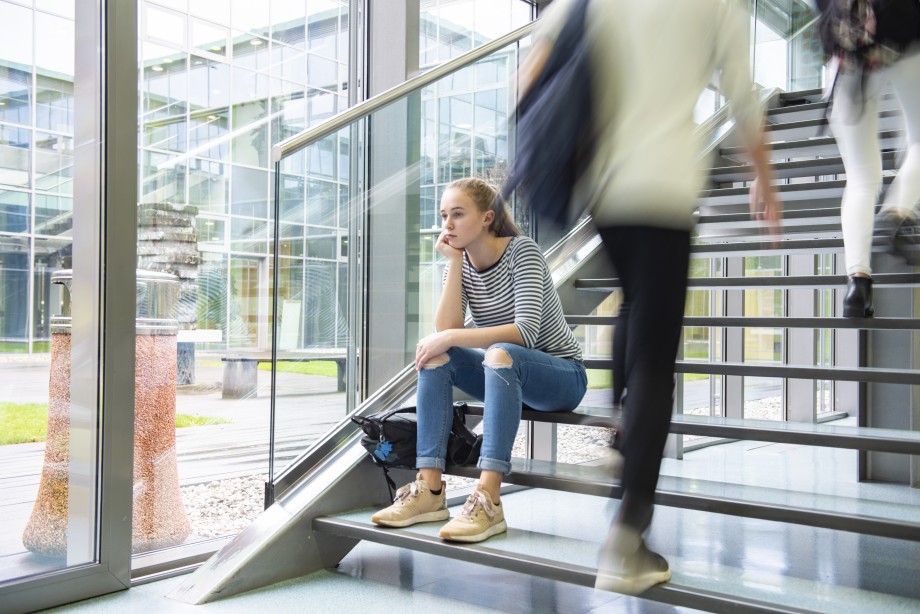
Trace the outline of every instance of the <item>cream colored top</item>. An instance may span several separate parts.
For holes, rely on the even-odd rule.
[[[596,222],[603,225],[646,225],[687,230],[693,226],[693,211],[704,180],[700,143],[694,134],[693,112],[700,94],[710,82],[718,83],[741,130],[757,133],[763,114],[752,88],[749,65],[749,17],[735,0],[593,0],[588,9],[588,28],[594,72],[595,106],[599,139],[597,154],[580,193],[591,200]],[[573,0],[556,0],[546,12],[536,37],[555,39]]]

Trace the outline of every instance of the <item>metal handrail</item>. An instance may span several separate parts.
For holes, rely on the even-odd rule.
[[[353,122],[403,97],[410,92],[430,84],[491,54],[527,36],[536,27],[537,21],[527,24],[505,35],[410,79],[363,102],[354,106],[314,127],[309,128],[274,145],[272,149],[272,162],[276,163],[289,154],[300,150],[347,126]]]

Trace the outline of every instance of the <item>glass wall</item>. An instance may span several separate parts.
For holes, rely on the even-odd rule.
[[[509,84],[521,58],[518,49],[527,52],[529,40],[525,39],[521,45],[496,54],[468,69],[463,70],[424,89],[421,98],[421,167],[420,206],[421,252],[420,331],[433,331],[433,312],[440,294],[444,261],[434,252],[434,244],[440,231],[440,199],[446,185],[456,179],[473,176],[485,178],[496,185],[501,185],[507,171],[510,152],[508,117],[513,107],[516,94]],[[534,8],[531,3],[520,0],[421,0],[420,67],[424,70],[529,23],[534,17]],[[527,227],[526,220],[519,220],[523,228]]]
[[[131,429],[134,362],[134,207],[108,207],[108,202],[131,202],[135,188],[135,161],[111,154],[136,148],[133,107],[134,81],[114,78],[135,71],[133,6],[41,0],[0,1],[0,14],[5,30],[0,46],[0,316],[0,546],[0,590],[4,611],[34,611],[124,588],[130,580],[130,527],[123,520],[131,514],[130,469],[132,449]],[[114,99],[127,102],[128,113],[107,113]],[[105,54],[111,48],[122,48],[121,54]]]
[[[349,25],[348,0],[273,0],[269,2],[193,0],[149,0],[139,4],[141,134],[138,236],[138,267],[175,274],[180,283],[175,448],[182,493],[181,509],[175,511],[187,530],[169,546],[236,533],[262,510],[269,463],[272,326],[272,244],[274,175],[269,153],[274,144],[346,109]],[[308,155],[284,165],[280,185],[286,203],[281,215],[279,363],[276,394],[299,406],[297,419],[277,425],[286,444],[277,462],[296,455],[346,411],[343,382],[339,375],[350,339],[346,318],[346,232],[349,141],[345,135],[326,140]],[[181,522],[172,516],[155,519],[162,528]],[[152,544],[135,542],[135,551],[149,550]]]
[[[0,41],[0,468],[0,486],[4,494],[0,509],[0,581],[93,561],[93,551],[79,556],[68,549],[69,456],[87,457],[92,451],[79,443],[70,444],[70,322],[52,321],[52,316],[61,316],[69,307],[69,294],[61,283],[51,283],[54,272],[73,267],[73,169],[75,42],[75,3],[63,1],[56,3],[24,3],[0,2],[0,16],[6,32]]]
[[[823,54],[815,22],[816,15],[807,2],[781,2],[759,0],[751,3],[755,17],[752,36],[753,76],[756,83],[762,87],[769,88],[775,87],[785,91],[806,90],[823,87]]]

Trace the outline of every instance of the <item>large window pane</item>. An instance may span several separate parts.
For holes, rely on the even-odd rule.
[[[0,222],[0,487],[5,495],[0,503],[0,582],[94,562],[97,551],[97,460],[94,439],[100,424],[92,403],[71,412],[71,342],[86,345],[86,332],[71,336],[69,291],[60,273],[73,267],[74,215],[98,216],[98,202],[84,198],[82,211],[74,213],[75,53],[75,2],[38,0],[27,7],[0,1],[0,21],[5,27],[0,43]],[[78,396],[96,375],[91,361],[73,365]],[[92,88],[83,88],[82,112],[87,119],[99,112]],[[99,178],[90,173],[76,179],[85,195],[97,192]],[[98,274],[80,271],[84,281]]]
[[[29,202],[30,196],[28,192],[23,192],[8,190],[0,191],[0,232],[7,233],[21,233],[29,230]]]
[[[177,389],[176,404],[178,415],[198,416],[202,423],[175,431],[184,511],[192,528],[180,544],[237,532],[261,509],[268,462],[268,365],[262,363],[254,377],[257,393],[240,399],[223,390],[225,358],[243,352],[270,353],[271,275],[271,197],[273,182],[269,157],[271,145],[340,110],[338,75],[347,74],[347,45],[339,46],[349,3],[344,0],[275,0],[260,2],[229,0],[141,1],[140,70],[142,140],[140,198],[155,225],[139,228],[146,267],[179,275],[184,313],[194,315],[180,325],[178,353]],[[303,156],[282,185],[299,203],[284,208],[282,239],[286,283],[298,289],[286,298],[307,306],[310,289],[305,286],[308,224],[320,224],[324,235],[340,237],[336,212],[339,201],[337,170],[342,139],[330,139],[306,176]],[[245,460],[230,468],[212,458],[215,444],[231,451],[246,448]],[[313,248],[334,261],[340,245],[330,239],[320,239]],[[335,376],[284,372],[295,384],[316,376],[335,387]],[[324,189],[308,193],[308,178],[325,181]],[[306,319],[286,317],[303,334]],[[228,490],[243,497],[219,497]],[[226,503],[210,506],[216,496]]]

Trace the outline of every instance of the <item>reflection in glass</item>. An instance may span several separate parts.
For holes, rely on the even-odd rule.
[[[30,152],[32,144],[32,130],[11,126],[0,125],[0,172],[0,184],[8,186],[21,187],[27,187],[31,186],[30,175]]]
[[[73,203],[74,181],[97,182],[95,176],[73,177],[75,20],[74,3],[41,0],[26,6],[0,2],[0,19],[5,27],[0,46],[0,210],[0,468],[0,487],[5,495],[0,505],[0,582],[91,562],[96,549],[91,535],[97,534],[95,505],[96,453],[91,437],[71,439],[71,433],[96,433],[99,421],[93,406],[72,413],[70,399],[70,295],[55,274],[72,266],[74,219]],[[87,117],[98,111],[88,104],[82,108]],[[93,369],[91,363],[73,369]]]
[[[776,87],[786,91],[820,88],[823,83],[823,70],[824,56],[819,38],[813,10],[807,3],[792,3],[782,6],[775,3],[756,3],[754,28],[754,67],[753,74],[755,82],[764,87]]]
[[[30,226],[29,213],[29,193],[10,190],[2,190],[0,193],[0,232],[19,233],[27,232]]]

